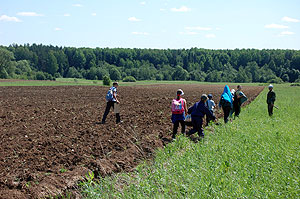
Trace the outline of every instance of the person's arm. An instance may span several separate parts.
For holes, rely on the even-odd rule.
[[[218,105],[219,105],[219,110],[222,106],[222,102],[223,104],[222,99],[223,98],[221,98]]]
[[[184,100],[184,108],[186,115],[188,113],[187,104],[185,98]]]
[[[214,121],[215,119],[215,117],[209,110],[205,105],[204,107],[204,111],[207,116],[211,118],[213,118]]]
[[[119,102],[118,98],[117,100],[117,95],[116,91],[113,91],[113,97],[116,101],[118,104]]]
[[[195,106],[195,103],[192,107],[188,108],[188,112],[186,113],[191,114]]]
[[[273,105],[276,99],[276,95],[274,91],[273,94],[274,92],[272,100],[273,103]]]

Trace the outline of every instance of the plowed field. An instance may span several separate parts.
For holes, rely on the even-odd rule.
[[[171,140],[172,128],[170,106],[178,88],[183,89],[188,106],[199,100],[202,93],[212,93],[217,104],[224,86],[212,85],[150,85],[144,86],[118,87],[121,104],[120,104],[122,124],[115,124],[115,117],[111,112],[108,116],[106,124],[100,124],[106,103],[104,98],[108,88],[95,86],[66,86],[44,87],[0,87],[0,198],[37,198],[60,194],[66,189],[70,189],[90,170],[99,175],[108,175],[113,172],[130,171],[142,160],[150,158],[156,148],[162,147]],[[256,87],[244,86],[243,90],[249,99],[245,105],[251,101],[262,91],[263,87]]]

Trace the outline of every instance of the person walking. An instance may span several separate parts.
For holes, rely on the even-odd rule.
[[[273,115],[273,111],[274,103],[276,99],[276,95],[274,91],[273,90],[273,86],[271,83],[268,88],[269,88],[269,93],[268,91],[267,98],[268,110],[269,116],[272,116]]]
[[[106,118],[111,108],[113,108],[116,115],[116,123],[120,123],[121,122],[119,110],[115,110],[118,109],[119,101],[117,97],[117,87],[119,86],[118,82],[114,82],[112,87],[108,90],[106,97],[106,102],[107,100],[105,111],[103,115],[101,124],[105,124]]]
[[[228,121],[229,116],[231,111],[233,107],[233,97],[228,86],[229,85],[225,85],[224,90],[221,96],[220,103],[219,101],[219,105],[220,109],[222,107],[224,114],[224,122],[227,123]]]
[[[180,123],[181,125],[181,131],[183,135],[185,132],[185,113],[187,113],[187,107],[186,100],[181,97],[185,94],[184,93],[183,90],[179,89],[178,88],[176,98],[172,100],[171,111],[172,109],[172,115],[171,119],[173,124],[173,131],[172,138],[175,140],[178,129]]]
[[[241,111],[241,104],[240,100],[242,97],[241,93],[242,93],[241,89],[243,88],[239,85],[238,84],[237,89],[234,93],[233,108],[234,109],[233,112],[235,113],[234,117],[239,117],[239,115]]]
[[[209,94],[207,95],[208,99],[206,102],[206,106],[212,114],[213,116],[214,114],[214,109],[216,105],[215,104],[214,100],[213,99],[212,100],[213,96],[212,94]],[[213,118],[212,118],[207,115],[206,118],[206,126],[208,126],[211,120],[212,122]]]
[[[239,115],[241,111],[241,106],[246,100],[247,102],[247,98],[246,96],[242,91],[242,89],[241,85],[238,85],[237,87],[237,91],[235,91],[233,97],[234,95],[233,106],[233,112],[235,113],[234,118],[237,117],[239,117]]]
[[[193,106],[188,109],[188,113],[191,114],[193,128],[189,131],[187,135],[191,135],[197,132],[198,132],[199,137],[204,137],[203,128],[202,129],[203,123],[203,118],[206,114],[206,116],[211,118],[215,121],[215,117],[209,110],[205,105],[206,102],[208,98],[206,94],[202,94],[200,101],[195,103]]]

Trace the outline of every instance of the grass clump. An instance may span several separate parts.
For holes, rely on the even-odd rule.
[[[285,85],[279,85],[274,88],[277,95],[277,101],[275,102],[279,109],[274,109],[274,117],[268,117],[266,98],[267,90],[265,89],[258,98],[247,107],[243,109],[239,119],[225,125],[214,126],[210,131],[206,130],[206,137],[198,143],[191,142],[188,138],[181,136],[164,148],[157,151],[153,163],[149,165],[145,163],[137,167],[135,172],[126,174],[119,174],[97,180],[94,179],[82,185],[83,196],[87,198],[300,198],[300,118],[300,87],[292,87]]]

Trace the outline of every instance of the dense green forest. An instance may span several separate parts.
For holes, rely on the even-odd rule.
[[[32,44],[18,45],[14,44],[9,46],[0,46],[0,78],[51,80],[59,77],[96,79],[101,80],[104,76],[108,76],[113,80],[122,80],[129,77],[138,80],[190,80],[214,82],[271,82],[275,83],[286,82],[298,82],[300,77],[300,50],[295,50],[265,49],[261,50],[253,49],[214,50],[194,48],[188,49],[167,49],[163,50],[155,49],[102,48],[85,48],[63,47],[52,46],[39,44]]]

